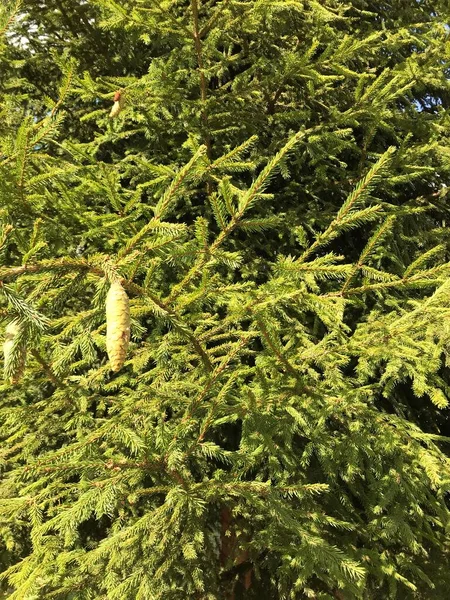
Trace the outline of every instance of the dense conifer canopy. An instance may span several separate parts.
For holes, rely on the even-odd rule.
[[[449,7],[445,0],[83,0],[6,0],[0,9],[0,308],[5,376],[0,385],[0,585],[10,600],[302,600],[447,599],[450,584],[449,507],[450,279],[448,187],[450,172]]]

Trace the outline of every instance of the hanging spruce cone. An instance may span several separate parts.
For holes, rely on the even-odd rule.
[[[125,291],[119,282],[113,282],[108,292],[106,303],[106,320],[107,328],[106,341],[107,351],[112,370],[116,372],[120,370],[124,363],[129,343],[130,335],[130,323],[129,300]]]
[[[123,97],[121,93],[122,92],[116,91],[114,95],[114,103],[112,108],[111,109],[110,114],[110,118],[114,118],[118,116],[121,111],[123,107]]]
[[[114,118],[118,116],[121,110],[120,104],[119,101],[115,101],[111,109],[110,114],[109,113],[110,118]]]
[[[4,350],[4,363],[5,379],[9,379],[12,384],[17,384],[22,376],[25,368],[26,356],[26,346],[22,345],[19,350],[14,365],[11,365],[12,354],[15,343],[15,339],[19,332],[19,322],[15,320],[7,325],[5,332],[5,338],[3,350]]]

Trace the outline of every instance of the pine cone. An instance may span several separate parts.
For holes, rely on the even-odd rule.
[[[124,363],[130,339],[130,323],[129,300],[125,291],[119,282],[113,282],[109,290],[106,301],[106,320],[107,328],[106,341],[107,351],[112,370],[116,372],[120,370]]]
[[[14,366],[14,372],[12,376],[9,366],[13,348],[15,344],[15,339],[19,331],[19,320],[14,320],[8,324],[5,330],[5,337],[3,349],[4,351],[4,357],[5,379],[9,378],[9,381],[13,384],[17,384],[22,376],[25,368],[26,356],[26,345],[21,345],[17,360]]]

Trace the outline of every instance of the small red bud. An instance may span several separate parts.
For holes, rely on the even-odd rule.
[[[121,97],[121,93],[118,91],[116,91],[114,95],[114,102],[119,101]]]

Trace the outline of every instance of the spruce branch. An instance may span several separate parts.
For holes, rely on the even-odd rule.
[[[347,289],[343,295],[342,292],[330,292],[323,295],[323,297],[348,296],[366,293],[366,292],[387,290],[393,288],[401,289],[435,287],[446,280],[450,271],[450,265],[446,264],[426,271],[418,273],[409,277],[397,278],[397,277],[390,281],[384,281],[379,283],[369,284],[353,288]]]
[[[3,37],[6,32],[15,19],[18,14],[22,4],[22,0],[16,0],[14,4],[10,10],[9,8],[9,15],[7,11],[8,6],[5,6],[1,9],[3,14],[1,14],[2,19],[3,23],[1,24],[0,33],[0,38]]]
[[[344,229],[350,225],[354,226],[367,221],[376,212],[380,209],[380,206],[373,206],[361,211],[351,212],[354,207],[362,202],[381,178],[390,164],[395,148],[391,146],[371,168],[366,175],[357,185],[341,207],[336,217],[325,231],[317,237],[314,243],[299,257],[298,262],[302,262],[317,250],[330,242],[342,228]]]
[[[356,275],[363,267],[366,261],[372,253],[378,246],[392,228],[393,224],[395,220],[395,216],[391,215],[385,221],[374,233],[363,250],[356,264],[347,278],[342,288],[341,293],[344,295]]]
[[[273,338],[270,334],[263,319],[260,315],[256,315],[256,321],[261,332],[264,340],[269,347],[282,364],[285,370],[292,375],[297,379],[299,379],[299,374],[284,355],[277,342]]]
[[[29,303],[21,298],[13,289],[1,282],[0,283],[0,290],[3,294],[16,313],[19,320],[25,320],[30,328],[33,330],[44,331],[48,328],[49,324],[48,318],[40,313]]]
[[[169,305],[173,303],[186,287],[202,270],[208,263],[219,248],[238,226],[243,217],[246,212],[255,201],[258,195],[264,190],[280,163],[293,149],[310,131],[300,131],[291,138],[279,151],[263,170],[240,200],[239,207],[225,228],[221,232],[213,243],[205,253],[186,275],[181,282],[175,285],[166,301]]]
[[[189,327],[187,327],[174,311],[165,303],[140,286],[124,278],[117,275],[115,269],[113,274],[109,273],[109,277],[116,278],[127,291],[151,300],[180,332],[189,339],[201,358],[206,370],[212,371],[213,367],[208,355]],[[101,277],[107,276],[106,262],[102,268],[83,259],[69,259],[65,258],[57,261],[43,261],[39,264],[22,266],[9,269],[0,270],[0,275],[3,279],[15,277],[25,273],[33,273],[54,271],[69,272],[75,269],[89,272]],[[28,317],[31,322],[36,322],[40,328],[46,328],[48,323],[46,319],[27,305],[21,304],[21,299],[9,288],[3,284],[0,288],[20,313]]]
[[[68,70],[64,77],[64,79],[60,87],[59,91],[59,95],[58,99],[53,108],[50,116],[53,118],[61,105],[62,105],[69,91],[74,75],[75,67],[75,63],[72,61]]]
[[[216,23],[222,14],[229,4],[230,0],[222,0],[221,2],[209,19],[202,28],[199,33],[199,38],[202,39],[209,33]]]
[[[202,47],[199,18],[199,9],[198,0],[190,0],[191,8],[193,19],[193,36],[197,60],[200,79],[200,94],[202,106],[201,111],[201,117],[204,129],[203,134],[207,157],[211,162],[212,156],[212,151],[211,140],[209,130],[209,121],[206,106],[208,87],[208,82],[206,78]],[[212,192],[208,183],[208,193]]]
[[[290,138],[290,139],[276,154],[267,164],[252,184],[247,192],[242,197],[239,204],[239,212],[236,218],[236,220],[240,219],[247,210],[252,206],[259,194],[261,194],[270,182],[270,180],[274,175],[280,166],[280,164],[299,142],[303,138],[311,131],[304,131],[302,130]]]
[[[185,33],[188,38],[191,38],[192,33],[188,26],[184,23],[175,17],[171,11],[161,4],[160,0],[150,0],[151,3],[155,8],[162,15],[170,19],[175,27],[175,31],[181,30]],[[149,12],[153,9],[142,7],[138,7],[139,11]]]
[[[408,277],[424,267],[427,263],[437,259],[438,256],[444,254],[446,247],[444,244],[440,244],[422,254],[408,266],[404,273],[404,277]]]
[[[193,399],[182,418],[175,434],[172,440],[172,447],[176,444],[179,436],[182,435],[183,431],[193,419],[196,411],[201,404],[205,399],[231,363],[251,340],[252,336],[243,335],[239,341],[234,346],[231,352],[227,354],[221,362],[212,372],[208,379],[206,384],[196,397]],[[186,456],[190,454],[194,446],[201,442],[202,436],[200,435],[196,442],[187,452]]]
[[[216,159],[207,166],[206,173],[223,170],[235,163],[238,163],[242,161],[244,155],[253,148],[259,138],[255,135],[244,142]]]
[[[43,368],[45,372],[54,385],[58,387],[65,387],[64,382],[57,377],[54,373],[51,367],[36,349],[31,349],[31,353],[37,361]]]

